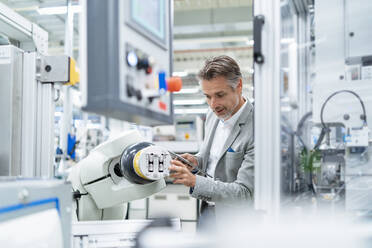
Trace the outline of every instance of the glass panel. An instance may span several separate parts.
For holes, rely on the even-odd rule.
[[[281,201],[283,206],[300,206],[304,208],[333,210],[339,209],[354,212],[369,212],[372,208],[372,168],[370,140],[372,105],[372,44],[370,40],[372,29],[372,18],[370,14],[372,7],[372,1],[350,0],[341,1],[281,0],[281,7],[281,179]]]

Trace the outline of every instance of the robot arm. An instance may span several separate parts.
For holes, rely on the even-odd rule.
[[[124,203],[138,199],[142,199],[162,190],[166,185],[163,177],[168,176],[171,157],[167,150],[147,142],[143,142],[143,137],[135,130],[126,132],[113,140],[106,141],[91,151],[88,156],[72,168],[68,178],[72,185],[75,197],[76,211],[78,220],[121,219],[125,216],[125,207]]]

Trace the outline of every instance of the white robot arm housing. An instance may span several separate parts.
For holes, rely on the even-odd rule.
[[[74,194],[77,220],[124,219],[126,211],[126,203],[133,200],[142,199],[162,190],[166,185],[163,177],[168,176],[171,157],[168,151],[165,149],[147,142],[143,142],[144,138],[135,129],[124,133],[115,139],[107,141],[96,147],[88,156],[73,167],[67,179],[71,182]]]

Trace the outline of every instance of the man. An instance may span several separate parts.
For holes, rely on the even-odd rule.
[[[199,73],[201,87],[210,108],[206,118],[205,127],[205,138],[198,155],[183,154],[182,156],[197,166],[200,170],[209,174],[212,178],[192,173],[192,169],[178,160],[172,160],[171,175],[174,179],[174,183],[181,184],[190,187],[190,193],[194,197],[202,200],[201,209],[201,218],[204,210],[208,210],[208,215],[213,215],[215,205],[217,218],[220,210],[229,209],[234,206],[248,206],[253,204],[254,175],[254,147],[253,124],[253,106],[242,95],[242,76],[238,64],[231,58],[227,56],[219,56],[207,60],[204,67]]]

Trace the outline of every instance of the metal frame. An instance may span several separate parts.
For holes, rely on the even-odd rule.
[[[0,91],[1,95],[0,100],[0,116],[2,116],[0,135],[0,139],[2,143],[0,147],[0,175],[19,175],[21,171],[20,165],[22,149],[21,145],[22,143],[22,128],[21,124],[22,116],[22,97],[23,87],[22,80],[23,54],[22,50],[10,45],[0,46]]]
[[[266,18],[262,31],[262,52],[265,57],[265,62],[261,64],[255,64],[254,85],[255,83],[255,208],[258,210],[263,210],[270,215],[277,215],[279,211],[280,199],[280,98],[280,20],[280,1],[274,0],[260,0],[254,2],[254,16],[262,15]]]
[[[41,101],[38,105],[38,116],[41,116],[38,120],[38,127],[41,127],[41,131],[36,133],[40,139],[41,142],[37,150],[41,152],[36,155],[40,157],[40,163],[36,163],[37,172],[36,176],[51,178],[54,174],[54,166],[53,162],[54,154],[54,114],[55,110],[54,99],[54,84],[44,84],[38,83],[39,88],[38,95],[38,99],[41,99]]]
[[[0,2],[0,28],[5,35],[19,42],[19,46],[23,51],[23,73],[22,116],[21,124],[22,126],[22,151],[20,159],[20,170],[19,175],[26,177],[44,177],[49,178],[53,176],[54,136],[54,88],[53,84],[45,84],[37,81],[36,62],[38,58],[38,53],[47,54],[48,44],[48,33],[44,30],[35,24],[30,22]]]
[[[57,169],[63,173],[65,172],[64,163],[67,158],[68,135],[71,131],[72,116],[73,108],[71,88],[69,85],[61,85],[64,97],[63,104],[63,112],[61,122],[60,136],[60,140],[59,145],[63,152],[62,157],[61,163],[58,165],[62,167]],[[74,21],[73,23],[74,18],[74,14],[71,10],[72,2],[71,0],[67,0],[67,14],[65,26],[65,38],[64,42],[65,42],[64,50],[65,54],[72,57],[73,55],[73,49]]]
[[[23,137],[22,146],[22,157],[21,161],[22,165],[22,175],[26,177],[33,177],[35,174],[35,169],[32,165],[36,165],[36,159],[37,155],[36,152],[37,144],[35,147],[36,141],[37,111],[37,102],[36,98],[38,90],[35,72],[36,53],[24,53],[24,65],[29,65],[24,67],[23,73],[24,83],[23,87],[26,94],[23,94],[23,105],[22,128]]]
[[[3,33],[12,38],[20,42],[20,48],[31,51],[36,49],[38,51],[44,54],[46,54],[48,50],[48,33],[37,25],[29,21],[5,5],[0,2],[0,29]]]
[[[312,110],[312,106],[310,100],[309,88],[308,87],[310,80],[309,75],[310,75],[309,71],[309,66],[311,62],[310,59],[310,48],[311,44],[310,35],[310,22],[309,18],[310,18],[308,14],[302,14],[298,16],[297,24],[298,24],[297,38],[298,38],[297,44],[306,44],[306,45],[298,48],[299,52],[298,57],[298,62],[299,72],[298,79],[300,84],[298,94],[299,92],[299,119],[307,112]]]

